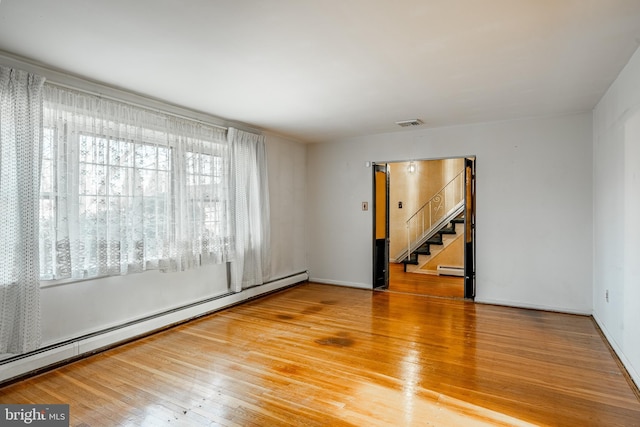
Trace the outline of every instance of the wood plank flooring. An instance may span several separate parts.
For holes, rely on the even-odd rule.
[[[443,276],[406,272],[404,272],[403,264],[389,263],[389,291],[407,293],[419,295],[455,298],[464,298],[464,281],[463,277]]]
[[[240,305],[93,356],[0,389],[1,403],[70,403],[71,426],[426,426],[542,425],[565,426],[640,426],[640,402],[589,317],[477,304],[464,301],[307,283]]]

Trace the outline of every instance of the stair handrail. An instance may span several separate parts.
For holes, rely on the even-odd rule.
[[[407,251],[406,255],[407,259],[411,256],[412,251],[411,228],[411,221],[415,218],[422,212],[422,225],[420,233],[416,233],[416,237],[412,244],[415,245],[419,241],[425,239],[425,230],[428,232],[433,231],[433,225],[438,222],[447,215],[451,215],[451,212],[460,210],[460,206],[461,202],[464,198],[464,179],[460,179],[464,174],[465,170],[463,169],[457,174],[438,191],[412,215],[406,220],[407,236]],[[455,200],[455,207],[447,213],[445,212],[434,221],[432,217],[432,206],[435,201],[440,204],[436,207],[436,212],[442,208],[443,199],[445,199],[446,190],[455,180],[460,180],[460,187],[459,196],[460,200]],[[424,217],[424,210],[429,206],[429,225],[425,229]],[[444,201],[446,207],[446,199]]]
[[[440,193],[454,181],[464,173],[464,169],[461,170],[461,171],[438,191],[425,203],[412,215],[409,218],[406,222],[407,224],[422,210]]]

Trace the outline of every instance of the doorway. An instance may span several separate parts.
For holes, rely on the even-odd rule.
[[[475,156],[455,158],[373,163],[373,175],[374,198],[373,206],[374,224],[374,249],[373,253],[374,279],[374,288],[422,295],[467,298],[472,299],[475,295]]]

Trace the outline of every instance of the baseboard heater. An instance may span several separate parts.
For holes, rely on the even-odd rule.
[[[450,266],[446,266],[438,265],[437,267],[437,271],[438,275],[460,276],[460,277],[464,276],[464,268],[462,267]]]

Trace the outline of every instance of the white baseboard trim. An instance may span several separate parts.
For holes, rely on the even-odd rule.
[[[370,284],[354,282],[339,281],[328,279],[318,278],[314,277],[310,277],[309,280],[311,282],[334,285],[364,289],[373,289],[373,286]]]
[[[529,309],[562,313],[567,314],[574,314],[576,315],[591,316],[593,311],[589,310],[570,309],[563,307],[545,306],[543,305],[531,304],[513,301],[504,301],[500,300],[484,299],[476,297],[474,301],[477,303],[509,307]]]
[[[2,364],[0,360],[0,384],[13,379],[48,367],[75,358],[151,333],[155,331],[205,315],[242,302],[255,297],[271,292],[308,280],[307,272],[297,274],[262,285],[247,289],[241,292],[224,296],[198,304],[194,304],[181,309],[172,310],[166,313],[144,320],[85,337],[57,346],[52,346],[46,349]]]
[[[596,313],[593,313],[593,317],[596,323],[602,332],[609,344],[612,348],[629,374],[629,375],[637,387],[640,388],[640,374],[634,367],[628,359],[623,351],[617,342],[613,337],[604,324],[599,318]]]

